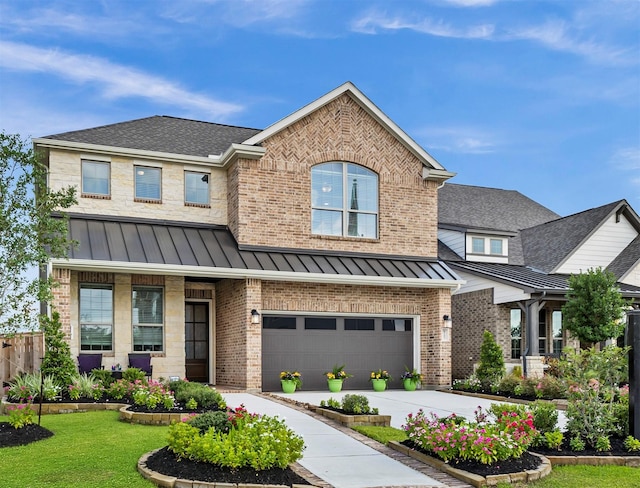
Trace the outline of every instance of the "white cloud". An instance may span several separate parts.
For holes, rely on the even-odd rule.
[[[613,47],[601,42],[590,40],[580,40],[576,35],[571,33],[571,27],[564,21],[555,20],[540,25],[510,30],[502,40],[522,39],[537,42],[552,50],[572,53],[600,63],[611,64],[638,64],[637,51],[633,49]]]
[[[219,120],[243,110],[243,106],[213,99],[204,95],[190,92],[171,82],[164,79],[127,66],[116,64],[104,59],[92,56],[72,54],[55,49],[44,49],[24,44],[0,41],[0,66],[15,71],[47,73],[80,84],[90,83],[98,87],[104,97],[113,99],[129,97],[145,98],[157,103],[175,106],[203,113]]]
[[[365,34],[375,34],[380,30],[386,30],[390,31],[399,30],[410,30],[429,35],[440,37],[475,39],[481,39],[490,38],[494,31],[494,26],[490,24],[480,24],[461,29],[453,27],[452,25],[441,21],[435,21],[430,18],[426,17],[419,19],[409,19],[402,16],[387,16],[379,12],[370,12],[352,22],[351,26],[353,31]]]
[[[440,150],[453,153],[474,154],[487,154],[495,152],[497,149],[498,143],[495,136],[488,133],[484,130],[472,127],[439,127],[426,127],[419,131],[426,147],[431,150]],[[439,141],[435,144],[430,141]]]
[[[615,151],[610,158],[610,163],[615,167],[624,170],[636,171],[640,170],[640,147],[627,147],[623,148],[620,148]]]

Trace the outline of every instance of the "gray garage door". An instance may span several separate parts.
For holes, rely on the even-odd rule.
[[[413,325],[411,318],[336,317],[270,316],[266,314],[263,318],[262,343],[262,383],[264,391],[280,391],[279,372],[297,370],[303,375],[303,390],[328,390],[324,372],[331,370],[334,364],[345,365],[345,371],[355,376],[344,383],[344,389],[371,389],[369,378],[371,370],[387,369],[395,381],[388,383],[388,388],[398,388],[402,386],[399,378],[405,368],[413,365],[412,343]]]

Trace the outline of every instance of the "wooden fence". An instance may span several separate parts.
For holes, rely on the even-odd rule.
[[[43,332],[33,332],[17,334],[9,338],[0,335],[0,341],[2,344],[0,351],[0,381],[2,381],[3,386],[21,372],[33,373],[40,369],[44,355],[45,348]]]

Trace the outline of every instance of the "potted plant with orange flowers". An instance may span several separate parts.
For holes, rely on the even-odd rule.
[[[285,393],[293,393],[302,386],[302,379],[301,374],[297,371],[281,371],[280,376],[282,391]]]

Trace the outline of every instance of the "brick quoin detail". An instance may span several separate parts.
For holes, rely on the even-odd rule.
[[[69,269],[57,268],[52,269],[52,276],[59,286],[54,287],[52,290],[53,299],[51,304],[52,310],[59,312],[62,330],[65,335],[65,340],[69,343],[71,336],[71,293],[70,289],[71,279],[71,272]]]

